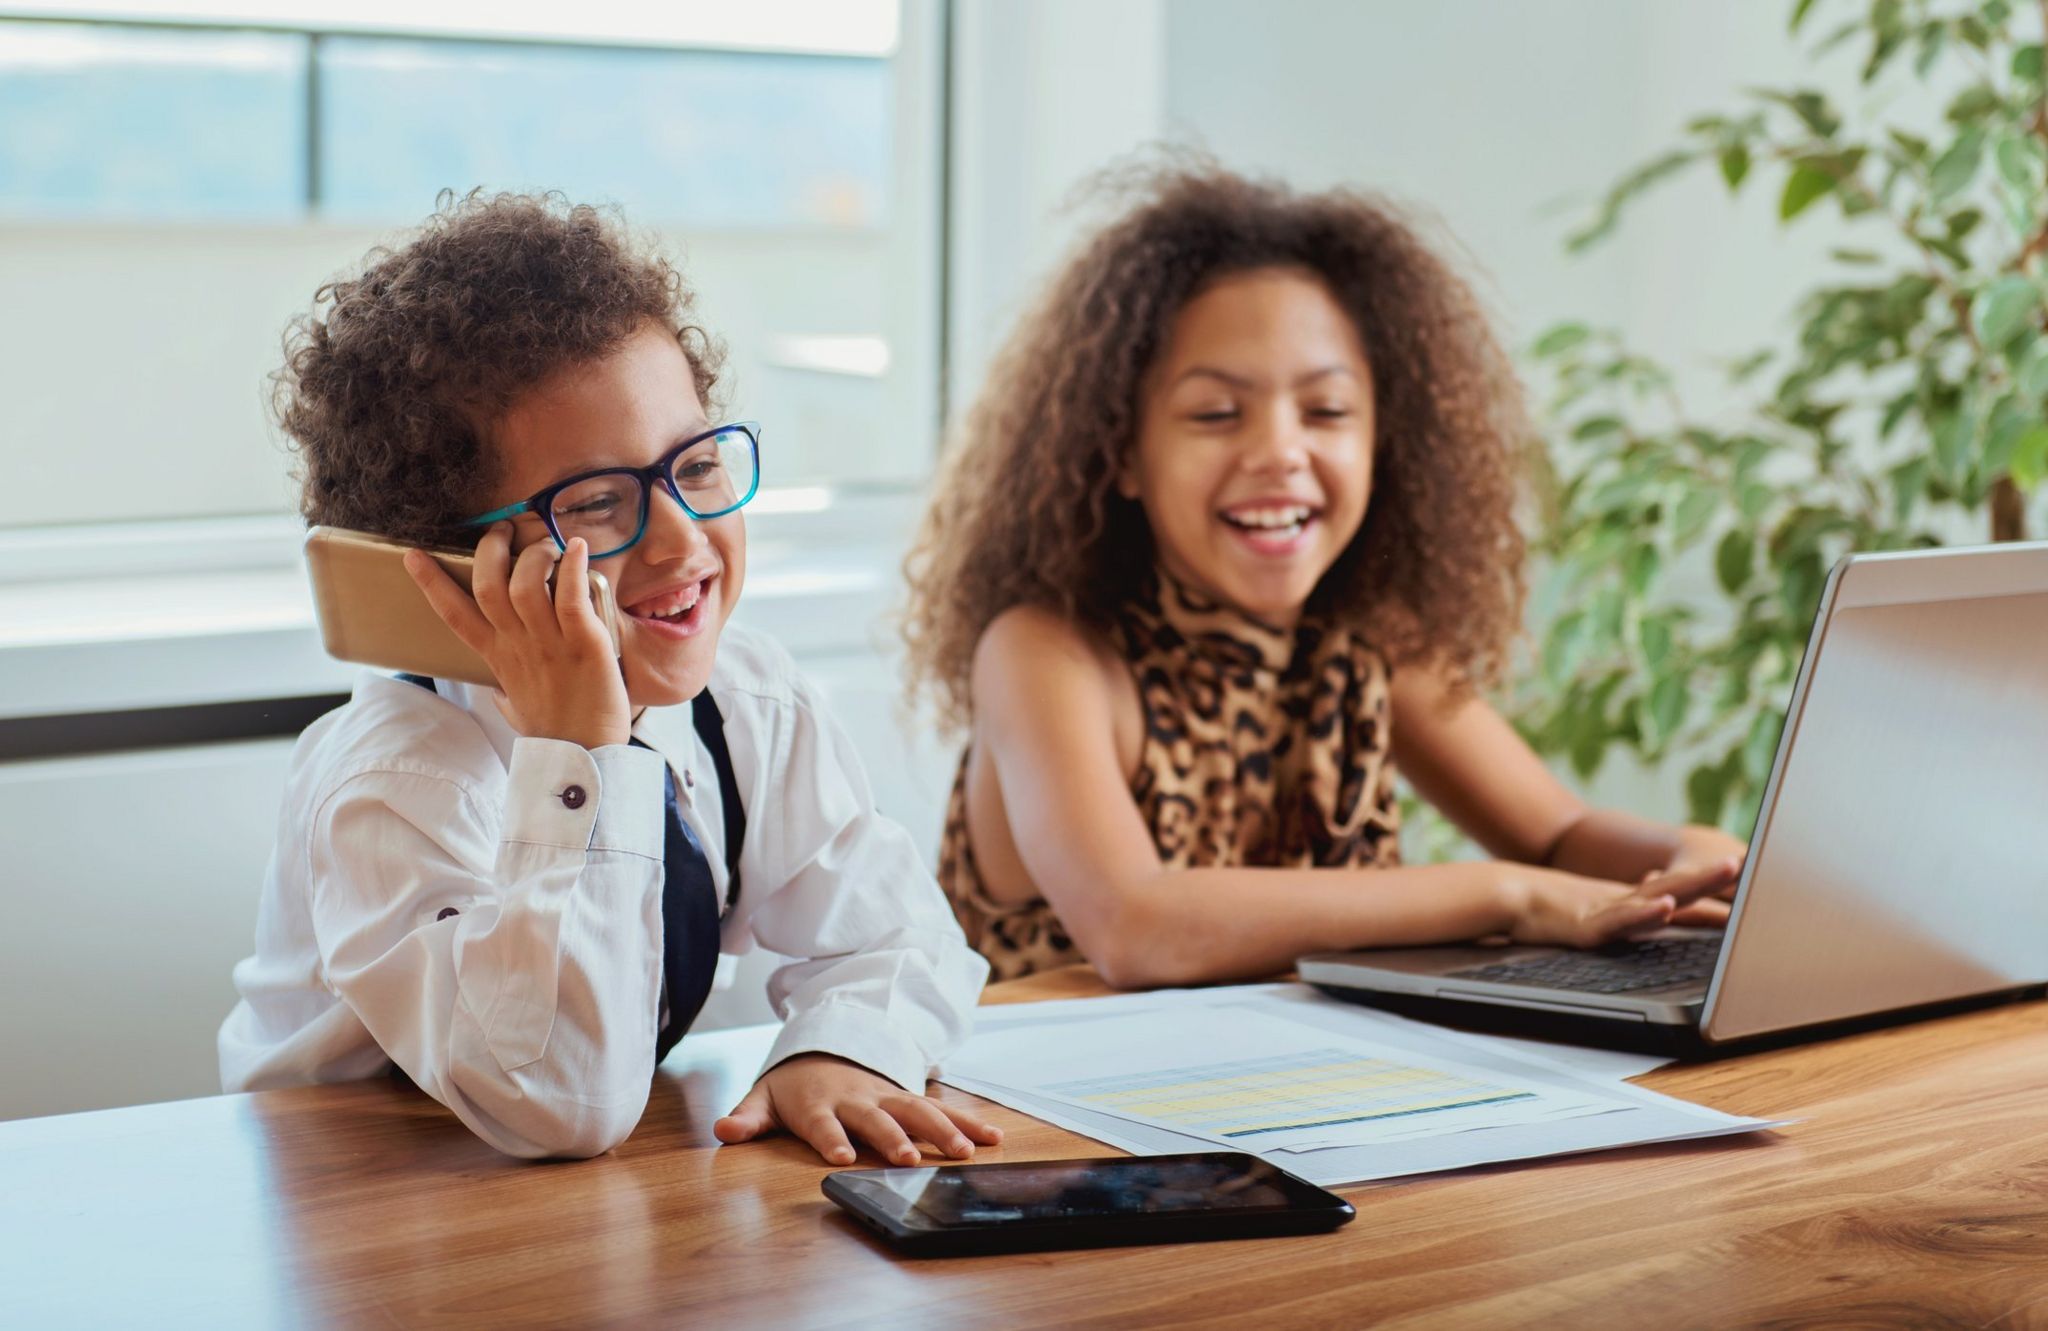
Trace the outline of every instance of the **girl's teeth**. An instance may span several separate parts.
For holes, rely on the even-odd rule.
[[[1303,525],[1309,516],[1307,509],[1297,509],[1245,512],[1225,515],[1235,525],[1255,530],[1286,531],[1297,529]]]

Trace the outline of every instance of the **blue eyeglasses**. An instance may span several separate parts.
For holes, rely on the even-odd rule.
[[[759,424],[747,422],[724,425],[684,441],[646,468],[609,468],[578,474],[547,487],[526,500],[466,520],[464,527],[483,526],[527,512],[537,513],[560,550],[573,538],[583,538],[594,559],[622,553],[643,538],[649,513],[651,483],[658,481],[692,519],[703,521],[734,512],[754,498],[759,482]]]

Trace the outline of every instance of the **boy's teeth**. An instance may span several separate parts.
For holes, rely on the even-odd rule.
[[[653,619],[670,620],[680,619],[691,612],[701,597],[701,588],[689,589],[699,594],[689,595],[688,600],[667,609],[636,611],[640,616]]]

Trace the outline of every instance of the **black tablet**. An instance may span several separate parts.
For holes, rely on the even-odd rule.
[[[905,1254],[938,1256],[1303,1234],[1330,1230],[1352,1219],[1355,1209],[1341,1198],[1248,1153],[1221,1153],[840,1171],[823,1179],[824,1194]]]

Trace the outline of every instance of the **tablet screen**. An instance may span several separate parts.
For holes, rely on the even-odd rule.
[[[1302,1204],[1285,1185],[1290,1180],[1271,1164],[1243,1154],[1010,1164],[874,1171],[869,1177],[895,1195],[903,1215],[936,1227],[1156,1213],[1279,1210]]]

